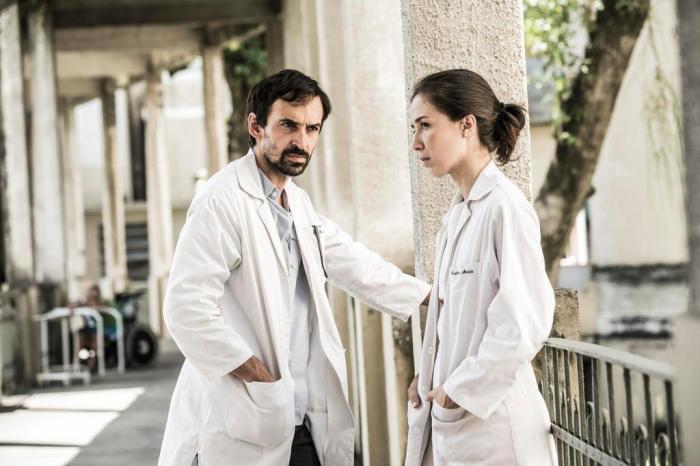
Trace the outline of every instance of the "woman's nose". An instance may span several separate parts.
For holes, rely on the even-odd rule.
[[[412,146],[413,150],[418,151],[422,151],[423,149],[423,145],[417,133],[413,135],[412,142]]]

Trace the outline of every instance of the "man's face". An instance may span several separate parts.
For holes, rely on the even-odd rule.
[[[304,103],[290,103],[280,99],[276,100],[270,108],[266,126],[252,135],[256,138],[256,148],[260,149],[261,154],[271,169],[287,176],[297,176],[303,173],[308,164],[319,137],[322,125],[323,109],[320,98],[316,97]]]

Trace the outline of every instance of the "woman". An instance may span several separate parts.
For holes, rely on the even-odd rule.
[[[547,338],[553,320],[554,294],[546,274],[540,242],[539,223],[533,208],[518,188],[504,176],[492,159],[493,154],[500,165],[510,162],[518,135],[526,121],[524,110],[518,105],[501,103],[485,79],[471,71],[459,69],[435,73],[424,78],[415,85],[410,107],[414,149],[425,167],[435,178],[449,174],[459,190],[445,216],[437,238],[435,271],[419,371],[409,389],[409,435],[405,465],[556,466],[556,455],[547,409],[539,392],[530,362]]]

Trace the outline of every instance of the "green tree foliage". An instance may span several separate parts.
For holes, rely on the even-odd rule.
[[[243,42],[233,41],[223,49],[224,71],[230,90],[232,102],[232,112],[228,123],[229,149],[229,158],[233,159],[244,155],[247,150],[248,142],[248,135],[246,123],[246,99],[251,87],[265,76],[267,65],[267,55],[263,37],[258,36]]]

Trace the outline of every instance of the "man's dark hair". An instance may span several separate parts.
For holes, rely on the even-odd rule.
[[[270,108],[276,100],[281,99],[292,104],[304,104],[316,97],[320,98],[323,109],[322,124],[331,112],[331,101],[315,80],[296,70],[286,69],[261,80],[252,87],[247,98],[247,115],[254,113],[259,124],[265,127]],[[256,140],[249,134],[249,147],[254,147]]]

